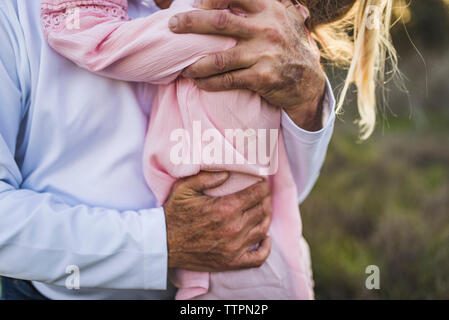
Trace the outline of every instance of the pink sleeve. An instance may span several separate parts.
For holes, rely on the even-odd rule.
[[[169,9],[159,11],[147,17],[130,20],[127,13],[127,0],[42,0],[41,15],[44,32],[50,46],[58,52],[81,67],[108,77],[126,81],[146,82],[160,84],[168,83],[174,80],[184,68],[192,64],[202,57],[214,52],[223,51],[236,45],[233,39],[215,36],[188,34],[173,34],[168,27],[168,20],[177,13],[194,10],[191,4],[192,0],[176,0]]]

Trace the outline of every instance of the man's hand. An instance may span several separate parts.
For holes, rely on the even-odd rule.
[[[195,11],[176,15],[170,22],[170,27],[174,33],[184,33],[213,34],[234,37],[238,42],[237,46],[225,52],[221,52],[202,59],[184,71],[184,76],[195,78],[198,86],[209,91],[220,91],[234,89],[248,89],[258,93],[273,105],[284,108],[296,124],[307,130],[315,131],[322,128],[322,106],[321,102],[325,88],[325,75],[320,63],[320,58],[306,31],[304,18],[292,4],[291,0],[197,0],[197,7],[209,10]],[[243,12],[245,16],[237,15],[221,9],[230,8]]]
[[[257,267],[261,266],[268,257],[271,247],[271,240],[267,235],[271,220],[271,200],[269,186],[266,181],[258,183],[238,193],[218,198],[206,196],[203,191],[217,187],[226,181],[229,174],[224,172],[218,173],[202,172],[196,176],[178,180],[173,187],[172,193],[164,207],[166,217],[169,267],[177,267],[193,271],[203,271],[214,272]],[[260,245],[257,250],[248,250],[258,244]]]

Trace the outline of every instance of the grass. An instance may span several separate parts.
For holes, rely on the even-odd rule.
[[[441,114],[436,125],[417,128],[403,119],[392,120],[388,129],[378,133],[367,142],[357,143],[357,136],[353,126],[339,122],[326,161],[316,188],[301,207],[304,224],[304,233],[311,247],[317,299],[449,299],[449,213],[449,121]],[[381,289],[369,291],[365,287],[365,268],[369,265],[376,265],[380,267]]]

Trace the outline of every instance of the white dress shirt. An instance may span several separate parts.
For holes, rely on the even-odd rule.
[[[142,150],[155,87],[150,85],[124,82],[103,78],[81,69],[57,54],[48,47],[41,31],[40,14],[40,0],[0,0],[0,275],[31,281],[41,293],[53,299],[173,299],[174,288],[167,280],[167,258],[166,229],[163,209],[156,206],[156,200],[144,181],[142,170]],[[334,118],[334,98],[328,85],[323,129],[317,132],[310,132],[300,129],[284,113],[282,120],[285,142],[301,201],[307,196],[318,177],[333,130]],[[148,7],[137,1],[130,1],[130,17],[147,16],[157,9],[152,1]],[[73,265],[80,269],[80,290],[66,289],[67,268]]]

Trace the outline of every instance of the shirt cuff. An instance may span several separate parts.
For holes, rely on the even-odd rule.
[[[144,285],[145,289],[162,290],[167,290],[168,259],[167,239],[165,215],[162,207],[142,211],[144,243]]]
[[[293,135],[302,141],[306,143],[313,143],[320,139],[324,132],[331,126],[332,126],[335,120],[335,107],[336,103],[335,99],[330,82],[326,78],[326,88],[325,95],[323,101],[323,117],[322,115],[323,129],[316,131],[308,131],[303,129],[296,125],[292,119],[288,115],[284,110],[282,110],[281,123],[283,130],[286,130]]]

